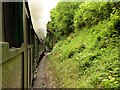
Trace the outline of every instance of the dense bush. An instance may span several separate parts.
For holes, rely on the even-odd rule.
[[[92,26],[97,24],[101,21],[108,19],[112,16],[110,15],[113,14],[113,16],[117,9],[118,11],[119,9],[119,7],[120,3],[112,2],[86,2],[88,3],[84,2],[80,3],[73,2],[69,3],[71,2],[59,2],[56,7],[51,10],[50,14],[51,20],[48,24],[48,26],[49,30],[53,33],[56,39],[58,40],[63,37],[69,36],[71,32],[74,32],[75,30],[79,30],[84,27],[88,27],[88,28],[92,27]]]
[[[77,3],[73,2],[75,3],[71,2],[72,3],[64,2],[59,2],[56,7],[52,9],[50,13],[51,21],[48,22],[47,27],[47,29],[52,33],[48,33],[46,39],[46,43],[49,48],[53,48],[51,47],[55,45],[52,44],[54,44],[60,39],[64,37],[69,36],[71,32],[74,32],[75,28],[73,24],[74,23],[73,19],[75,14],[75,12],[78,8],[81,3]],[[54,40],[53,42],[51,41]],[[51,39],[53,40],[50,40]]]
[[[98,22],[108,18],[110,17],[110,13],[112,12],[111,8],[112,10],[111,4],[107,2],[101,2],[103,3],[99,2],[91,2],[87,3],[82,3],[79,7],[78,12],[77,10],[74,18],[74,24],[77,30],[78,30],[86,26],[86,27],[90,27],[94,25],[98,24]]]
[[[53,30],[51,30],[54,34],[55,32],[56,37],[59,38],[62,36],[67,36],[72,32],[73,32],[75,28],[74,27],[73,23],[74,21],[73,20],[75,12],[79,6],[80,4],[81,3],[77,3],[73,2],[75,3],[71,2],[72,3],[64,2],[59,2],[57,6],[53,9],[52,9],[50,13],[51,15],[51,20],[50,24],[52,28],[51,29]]]

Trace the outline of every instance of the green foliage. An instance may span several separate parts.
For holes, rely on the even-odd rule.
[[[74,31],[73,21],[74,15],[76,10],[80,4],[81,3],[77,3],[73,2],[75,3],[71,2],[72,3],[64,2],[59,2],[57,6],[53,9],[52,9],[50,13],[51,15],[51,22],[52,28],[51,32],[53,29],[53,33],[54,31],[57,38],[58,38],[64,35],[67,36],[72,32]]]
[[[86,27],[90,27],[94,25],[98,24],[98,22],[108,18],[110,17],[111,9],[112,8],[110,3],[106,2],[101,2],[103,3],[99,2],[91,2],[87,3],[82,3],[79,7],[78,12],[77,10],[74,18],[74,24],[77,30],[78,30],[86,26]]]
[[[120,44],[119,39],[120,41],[120,2],[101,2],[103,3],[97,2],[85,2],[79,5],[79,9],[75,11],[74,18],[74,23],[76,31],[76,32],[68,34],[70,35],[64,39],[62,39],[58,41],[53,49],[49,58],[52,64],[52,65],[48,67],[54,66],[55,71],[56,80],[59,81],[61,87],[64,88],[119,88],[120,86],[119,84],[120,80],[119,69],[119,65],[120,61],[119,60],[118,49]],[[56,23],[52,26],[60,26]],[[67,29],[63,27],[62,27],[60,28],[64,28],[65,31]]]

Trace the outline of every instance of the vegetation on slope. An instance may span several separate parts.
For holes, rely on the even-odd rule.
[[[54,69],[56,81],[58,81],[60,84],[61,87],[63,87],[63,88],[119,88],[120,87],[119,82],[120,82],[119,65],[120,64],[120,61],[119,61],[120,58],[118,49],[120,45],[120,2],[115,3],[115,2],[84,2],[84,3],[78,3],[77,5],[76,3],[72,3],[68,5],[76,5],[78,7],[77,10],[76,9],[70,9],[74,11],[72,13],[75,12],[73,15],[73,18],[68,18],[70,21],[73,21],[72,25],[73,25],[74,29],[72,30],[72,32],[67,30],[71,30],[69,28],[66,28],[69,27],[69,25],[71,26],[71,24],[69,24],[64,28],[64,24],[70,23],[67,21],[67,22],[62,21],[63,19],[66,19],[64,17],[66,17],[67,18],[67,15],[69,15],[69,14],[65,14],[66,16],[58,15],[58,16],[56,16],[56,14],[55,13],[57,13],[58,7],[61,10],[64,8],[64,10],[60,12],[66,12],[68,10],[69,13],[72,12],[68,10],[67,5],[64,7],[59,6],[59,3],[58,6],[52,10],[52,17],[56,18],[55,20],[54,19],[51,19],[51,21],[48,28],[50,29],[51,33],[54,33],[54,36],[57,37],[57,30],[58,30],[58,32],[68,32],[69,34],[67,35],[61,35],[61,34],[59,34],[59,37],[61,37],[61,39],[56,43],[52,51],[50,56],[49,56],[50,61],[51,61],[52,65],[49,65],[49,67],[52,70]],[[62,21],[63,24],[63,27],[61,26],[63,29],[61,29],[61,31],[59,31],[58,27],[55,26],[55,24],[59,26],[59,24],[61,23],[60,21]],[[61,17],[62,20],[56,20],[57,19],[57,17]],[[55,28],[56,32],[53,32]],[[66,2],[61,2],[61,4]],[[49,36],[47,38],[51,38]],[[54,26],[54,28],[53,27]]]

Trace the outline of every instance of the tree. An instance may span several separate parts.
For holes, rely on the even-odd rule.
[[[73,17],[74,19],[75,11],[80,7],[78,6],[82,3],[74,2],[75,3],[71,2],[72,3],[68,2],[59,2],[56,7],[52,9],[50,13],[51,20],[50,24],[51,22],[51,28],[52,26],[51,30],[54,34],[55,32],[55,34],[58,39],[62,36],[67,36],[72,32],[74,32],[74,28],[75,29],[73,24],[74,22]]]

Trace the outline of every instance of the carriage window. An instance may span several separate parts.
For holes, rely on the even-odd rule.
[[[22,2],[4,2],[3,5],[3,15],[4,21],[3,19],[4,25],[4,32],[5,32],[4,34],[5,42],[8,42],[9,44],[10,49],[12,47],[17,47],[15,48],[20,47],[21,47],[21,46],[23,42],[23,23],[22,19],[23,21],[22,16]]]

